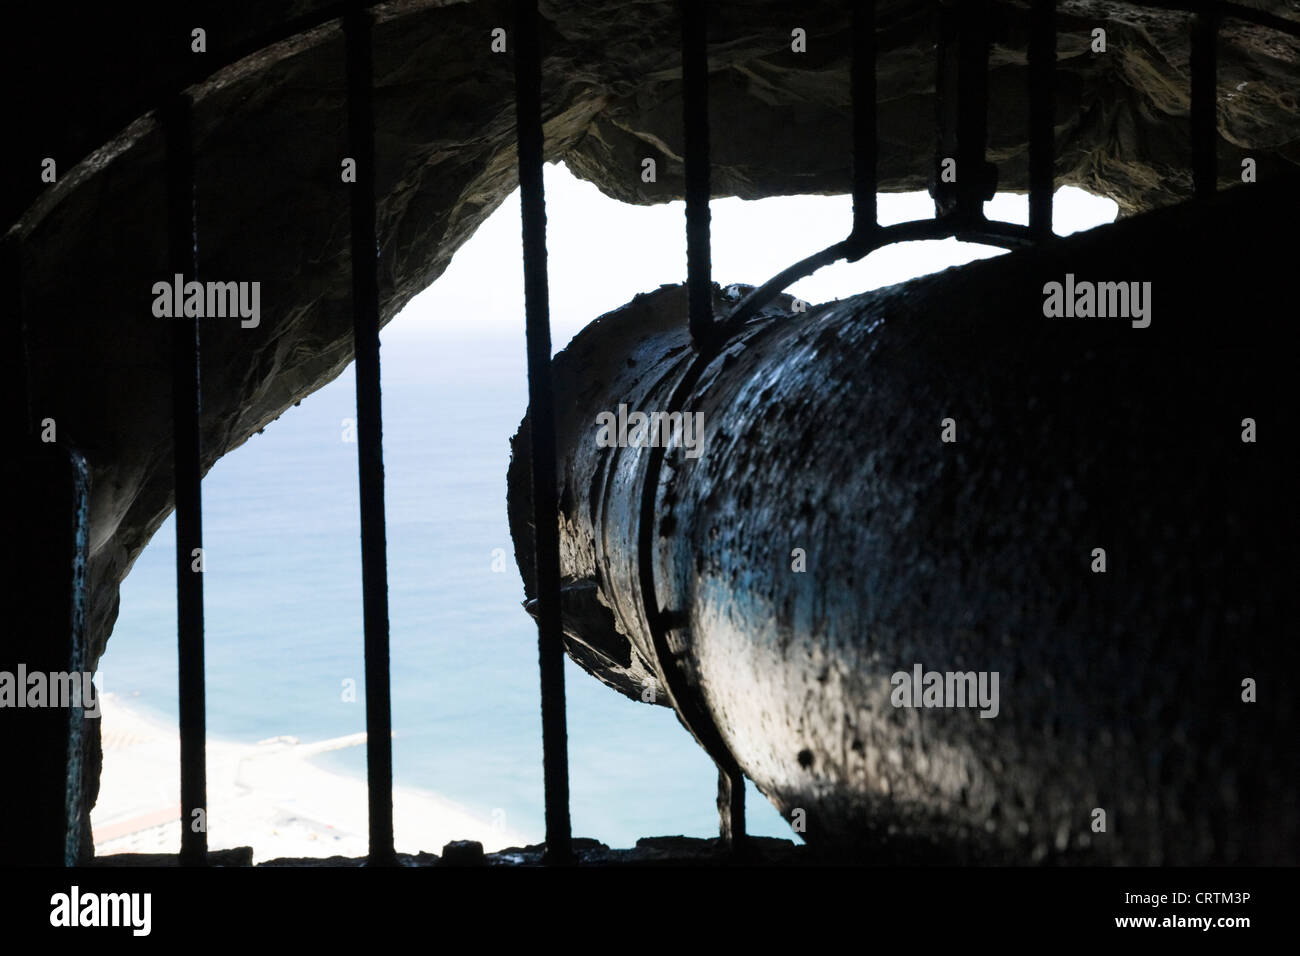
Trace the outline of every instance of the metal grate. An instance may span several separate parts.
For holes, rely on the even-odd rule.
[[[836,260],[856,261],[889,243],[949,237],[1010,248],[1052,240],[1055,0],[1031,0],[1029,50],[1029,225],[986,220],[982,205],[996,190],[996,169],[985,161],[989,0],[938,0],[938,158],[951,155],[968,174],[949,185],[934,177],[935,218],[882,226],[876,218],[877,154],[875,2],[850,0],[852,8],[853,214],[849,237],[790,266],[755,289],[720,319],[712,314],[709,211],[710,185],[706,1],[681,0],[682,26],[689,324],[696,357],[671,399],[669,411],[680,411],[693,383],[746,320],[791,283]],[[378,248],[374,164],[372,1],[332,4],[228,54],[217,68],[189,77],[182,90],[156,110],[166,138],[169,252],[173,272],[194,280],[200,268],[189,88],[266,46],[341,21],[346,41],[349,139],[358,170],[351,197],[352,265],[363,591],[369,808],[369,861],[377,865],[394,863],[389,648],[379,347]],[[557,511],[555,430],[546,260],[540,48],[536,0],[514,0],[515,77],[535,521],[547,862],[574,860],[570,830]],[[189,565],[202,546],[200,332],[198,319],[174,321],[173,372],[183,864],[203,865],[207,855],[205,828],[188,825],[206,807],[203,585]],[[1300,38],[1300,23],[1234,3],[1150,1],[1138,5],[1193,13],[1191,97],[1192,163],[1195,198],[1209,198],[1216,190],[1216,49],[1220,23],[1230,17]],[[720,833],[733,846],[744,841],[744,776],[708,715],[689,703],[680,674],[666,664],[668,689],[689,728],[719,766]],[[5,293],[17,306],[5,353],[6,414],[23,419],[19,433],[26,433],[28,392],[20,265],[23,238],[33,226],[24,216],[5,233]],[[658,607],[649,553],[663,447],[651,447],[642,493],[639,571],[647,618],[661,661],[671,661],[665,634],[669,613]],[[139,104],[124,121],[148,112],[151,104]]]
[[[195,826],[196,816],[206,813],[205,702],[203,577],[193,572],[191,562],[202,555],[200,326],[198,318],[173,320],[173,424],[178,634],[179,723],[181,739],[180,782],[182,817],[181,862],[192,865],[202,863],[207,851],[206,826]],[[169,256],[173,273],[196,280],[199,262],[192,147],[191,100],[183,92],[163,108],[161,116],[166,145],[167,198]]]

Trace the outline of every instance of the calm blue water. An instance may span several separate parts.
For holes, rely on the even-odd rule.
[[[539,842],[544,834],[536,628],[520,606],[523,594],[504,513],[508,443],[527,404],[523,340],[507,327],[438,325],[394,343],[386,330],[382,351],[392,658],[395,783],[439,792],[490,820],[494,808],[505,809],[507,826]],[[315,741],[365,730],[356,445],[342,441],[342,421],[356,416],[351,369],[220,461],[203,483],[209,734],[251,742],[284,733]],[[716,835],[715,770],[668,709],[632,703],[567,663],[573,832],[624,847],[649,834]],[[101,664],[104,688],[174,721],[176,713],[174,529],[169,519],[123,584],[120,617]],[[751,785],[749,825],[754,833],[791,836],[789,827]],[[363,747],[329,754],[326,766],[364,777]],[[342,683],[356,680],[359,702],[342,702]],[[492,572],[492,552],[505,549],[505,572]]]

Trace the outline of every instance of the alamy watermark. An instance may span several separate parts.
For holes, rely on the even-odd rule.
[[[1067,273],[1063,282],[1049,281],[1043,285],[1043,316],[1050,318],[1128,318],[1133,328],[1148,328],[1151,323],[1151,282],[1094,282],[1087,280],[1076,280],[1073,273]]]
[[[100,692],[93,681],[93,675],[88,672],[58,672],[28,671],[25,664],[19,663],[16,672],[0,671],[0,708],[62,708],[81,707],[86,718],[100,718]]]
[[[239,317],[241,328],[256,328],[260,323],[260,281],[199,282],[194,280],[186,282],[182,274],[175,274],[172,281],[158,281],[153,284],[153,316],[160,318],[178,318],[182,317],[211,318]]]
[[[999,672],[952,672],[924,671],[922,664],[916,662],[911,673],[904,671],[895,672],[891,677],[892,690],[890,700],[894,707],[922,708],[938,707],[955,708],[980,707],[979,717],[994,718],[999,714]]]
[[[687,458],[694,459],[700,457],[704,412],[628,412],[627,404],[619,404],[617,412],[603,411],[596,416],[597,433],[596,445],[601,448],[624,447],[683,447]]]
[[[91,927],[117,927],[130,928],[134,937],[147,936],[151,934],[151,892],[116,893],[104,892],[81,892],[79,885],[72,885],[67,893],[57,893],[51,896],[50,926],[64,928]]]

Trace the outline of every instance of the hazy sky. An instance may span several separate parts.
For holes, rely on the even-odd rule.
[[[686,275],[684,202],[635,207],[607,198],[594,185],[573,177],[563,165],[548,165],[544,171],[548,221],[547,239],[553,347],[558,351],[588,322],[663,284],[683,282]],[[724,286],[735,281],[756,286],[799,259],[846,237],[851,225],[851,196],[794,196],[753,201],[725,198],[712,201],[712,279]],[[520,212],[517,192],[504,202],[458,252],[443,276],[416,298],[384,332],[383,341],[388,346],[419,337],[424,323],[442,321],[503,323],[523,333],[523,309]],[[841,298],[998,253],[998,249],[948,240],[889,245],[856,263],[830,265],[786,290],[812,303]],[[1114,220],[1116,204],[1067,186],[1056,193],[1055,231],[1066,234]],[[879,196],[879,219],[884,224],[933,216],[933,201],[925,192]],[[985,205],[988,217],[1027,223],[1027,197],[1004,194]]]

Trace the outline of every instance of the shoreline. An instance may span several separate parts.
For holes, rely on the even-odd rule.
[[[251,744],[209,736],[207,742],[208,843],[211,850],[251,845],[255,864],[282,857],[364,856],[368,850],[367,780],[325,769],[311,759],[321,753],[366,744],[364,732],[312,743],[284,734]],[[101,696],[103,763],[99,798],[91,814],[96,854],[179,852],[181,829],[179,797],[179,726],[153,713],[134,708],[120,695],[108,693]],[[395,846],[399,853],[440,852],[452,840],[478,840],[487,852],[528,843],[527,839],[431,791],[397,785],[393,789]]]

